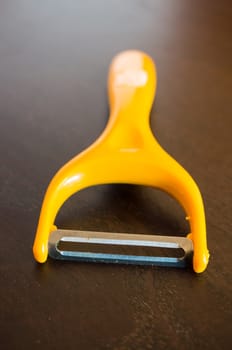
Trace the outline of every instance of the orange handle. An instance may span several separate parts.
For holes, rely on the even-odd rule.
[[[110,115],[107,126],[100,139],[106,138],[109,139],[109,143],[117,148],[136,147],[136,148],[149,141],[154,143],[155,141],[150,129],[150,122],[149,124],[150,112],[154,100],[156,89],[156,73],[155,66],[151,58],[143,52],[137,51],[125,51],[114,58],[110,66],[108,78],[108,90],[110,109]]]
[[[128,51],[115,57],[111,64],[108,79],[108,87],[110,108],[112,112],[110,118],[120,118],[120,112],[124,112],[123,117],[129,119],[132,123],[138,121],[134,119],[133,113],[135,109],[140,119],[149,118],[149,114],[153,103],[156,87],[156,76],[155,67],[150,57],[137,51]],[[145,123],[143,119],[141,123]],[[142,113],[138,114],[140,110]]]

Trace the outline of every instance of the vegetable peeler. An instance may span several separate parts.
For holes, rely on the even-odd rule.
[[[145,264],[165,266],[186,266],[190,260],[196,273],[201,273],[206,269],[209,258],[207,246],[205,217],[202,197],[197,185],[187,171],[161,147],[151,131],[149,123],[149,117],[156,90],[156,69],[153,61],[148,55],[140,51],[133,50],[120,53],[114,58],[109,69],[108,82],[108,89],[110,109],[110,116],[106,127],[101,135],[93,144],[62,167],[51,181],[44,198],[33,248],[34,257],[38,262],[43,263],[47,260],[48,254],[55,259],[103,262]],[[75,193],[89,186],[112,183],[125,183],[149,186],[163,190],[176,199],[182,206],[186,214],[186,219],[189,220],[191,233],[184,237],[170,237],[153,235],[61,230],[57,229],[54,223],[57,213],[65,201]],[[118,246],[143,247],[176,249],[180,248],[184,252],[181,257],[129,254],[98,252],[90,251],[89,247],[91,244],[99,246]],[[60,248],[61,242],[68,242],[88,245],[87,251],[79,250],[67,250]]]

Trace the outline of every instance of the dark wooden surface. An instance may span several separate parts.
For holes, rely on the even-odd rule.
[[[0,5],[0,196],[0,339],[1,349],[196,349],[230,349],[232,340],[231,217],[232,167],[231,147],[232,109],[232,9],[231,1],[115,1],[59,1],[1,0]],[[195,178],[203,194],[207,214],[208,241],[211,257],[207,271],[201,275],[194,274],[191,269],[180,270],[176,269],[58,262],[49,259],[45,265],[39,265],[34,261],[31,249],[44,192],[51,178],[60,166],[91,143],[105,127],[108,113],[106,83],[108,67],[113,56],[120,51],[129,48],[143,49],[155,59],[158,72],[158,88],[155,106],[151,115],[152,129],[161,143]],[[169,197],[152,189],[126,185],[92,187],[76,195],[65,204],[57,219],[59,227],[140,233],[185,234],[187,229],[182,209]]]

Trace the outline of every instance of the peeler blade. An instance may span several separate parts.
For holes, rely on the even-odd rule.
[[[50,257],[61,260],[72,260],[90,262],[112,263],[123,264],[148,265],[180,267],[185,267],[192,263],[193,245],[191,240],[185,237],[136,234],[84,231],[66,230],[57,230],[50,233],[48,252]],[[105,246],[109,250],[115,246],[119,249],[123,249],[128,246],[132,250],[136,247],[147,247],[155,249],[150,255],[140,254],[117,252],[105,252]],[[171,256],[166,254],[157,255],[153,253],[156,251],[159,250],[168,250],[170,253],[179,250],[183,253],[179,256]],[[97,247],[97,252],[92,250],[91,246]],[[71,249],[64,248],[70,243]],[[84,252],[81,246],[84,246]],[[72,249],[74,245],[76,249]]]

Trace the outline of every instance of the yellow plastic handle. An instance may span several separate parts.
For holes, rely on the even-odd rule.
[[[126,51],[115,57],[110,67],[108,85],[110,108],[110,117],[106,128],[97,140],[88,148],[65,165],[55,176],[51,182],[46,193],[42,207],[33,249],[35,259],[41,263],[46,261],[48,253],[48,240],[50,232],[54,229],[54,221],[60,208],[67,199],[81,189],[98,184],[117,183],[126,183],[146,185],[164,190],[178,200],[183,207],[190,222],[191,232],[189,236],[192,240],[194,248],[193,267],[196,272],[204,271],[208,263],[209,256],[206,239],[206,232],[204,208],[200,192],[196,184],[189,174],[169,155],[163,150],[154,137],[149,126],[149,116],[156,90],[156,73],[154,64],[151,58],[143,52],[137,51]]]

